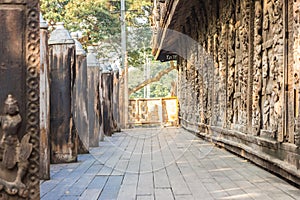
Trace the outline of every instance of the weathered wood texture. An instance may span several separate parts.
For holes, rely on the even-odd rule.
[[[113,67],[113,106],[113,114],[114,132],[118,132],[121,131],[120,125],[120,121],[119,98],[120,93],[119,88],[120,83],[119,74],[119,69],[115,64]]]
[[[88,101],[88,95],[87,88],[88,90],[87,75],[87,62],[86,53],[81,45],[77,39],[79,34],[74,33],[76,34],[72,34],[72,38],[74,39],[76,47],[76,63],[75,78],[74,93],[72,101],[73,101],[74,119],[75,126],[78,134],[78,153],[82,154],[89,152],[89,144],[88,109],[87,105]]]
[[[100,101],[101,108],[101,112],[103,127],[104,134],[107,136],[111,136],[113,133],[114,128],[113,117],[113,75],[110,67],[110,69],[109,70],[107,66],[102,66],[103,70],[100,75],[101,77],[99,91],[100,89],[102,93],[102,97]]]
[[[48,30],[47,32],[48,25],[46,21],[42,17],[40,14],[40,178],[44,180],[50,179],[50,140],[49,142],[50,134],[50,97],[49,76],[49,68],[48,45]]]
[[[178,93],[180,105],[181,125],[206,137],[214,137],[216,142],[293,181],[300,183],[300,156],[299,145],[300,122],[299,107],[300,103],[299,76],[299,50],[300,10],[299,1],[285,0],[235,0],[231,1],[221,0],[181,1],[171,0],[164,3],[156,2],[154,23],[156,34],[154,52],[158,58],[176,53],[178,57],[179,84]]]
[[[287,11],[289,15],[288,26],[289,39],[290,39],[288,44],[289,48],[288,47],[288,52],[291,56],[288,57],[288,64],[291,69],[289,70],[291,71],[289,81],[288,83],[290,87],[289,88],[290,96],[289,103],[294,104],[294,111],[292,106],[287,107],[289,112],[290,122],[287,124],[291,124],[288,129],[289,133],[289,139],[291,143],[295,143],[299,148],[300,146],[300,89],[300,67],[299,69],[300,63],[300,1],[293,1],[295,2],[290,1]],[[296,121],[296,125],[292,124],[294,122],[292,113],[296,113],[294,114]],[[294,126],[296,126],[295,135],[293,139]],[[300,162],[297,167],[300,168]],[[294,70],[294,74],[293,74],[292,70]],[[291,77],[294,75],[294,79]],[[294,97],[293,95],[294,90]]]
[[[120,69],[119,78],[119,107],[120,127],[122,128],[126,128],[125,125],[125,116],[124,109],[125,111],[124,106],[125,106],[124,101],[124,79],[125,71],[124,69]]]
[[[22,199],[39,199],[39,106],[39,71],[40,67],[39,42],[39,2],[35,0],[18,0],[6,1],[0,0],[0,20],[1,24],[0,33],[0,127],[0,198],[13,200]]]
[[[50,127],[51,149],[51,163],[58,163],[73,162],[77,160],[77,135],[74,123],[72,105],[72,99],[73,95],[72,93],[74,86],[75,64],[75,44],[68,31],[64,29],[63,24],[59,24],[51,34],[48,42],[49,44],[50,78]]]
[[[87,65],[88,87],[88,110],[89,132],[89,146],[92,147],[97,147],[99,146],[100,134],[100,126],[102,118],[101,117],[100,103],[99,84],[100,68],[100,64],[97,59],[96,56],[94,47],[88,47],[87,58]]]

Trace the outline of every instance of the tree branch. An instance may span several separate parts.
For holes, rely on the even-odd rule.
[[[151,83],[159,81],[162,77],[170,72],[174,69],[176,69],[176,67],[172,61],[171,62],[170,61],[171,65],[169,68],[168,68],[161,71],[154,77],[146,80],[137,86],[133,88],[129,89],[128,94],[129,96],[133,93],[143,88],[147,85]]]

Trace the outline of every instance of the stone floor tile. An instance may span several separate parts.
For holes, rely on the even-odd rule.
[[[123,180],[123,176],[110,176],[106,183],[104,188],[101,193],[99,198],[97,199],[100,200],[108,200],[117,199],[118,195],[121,185],[121,184]]]
[[[122,184],[119,191],[117,199],[120,200],[135,200],[137,195],[136,192],[137,185],[135,184]]]
[[[152,195],[137,195],[136,200],[154,200],[154,196]]]
[[[174,197],[172,192],[170,188],[156,188],[155,191],[155,200],[174,200]]]
[[[165,169],[165,168],[160,169],[162,170],[158,170],[153,172],[154,176],[154,187],[157,188],[170,188],[170,185],[169,178]]]
[[[140,174],[139,177],[137,191],[137,195],[152,195],[154,192],[154,186],[153,177],[153,173],[142,173],[144,174]]]
[[[90,148],[90,154],[79,155],[77,163],[51,165],[51,180],[39,182],[41,186],[40,195],[42,200],[79,199],[87,200],[100,199],[142,200],[147,199],[199,199],[208,200],[212,199],[265,200],[299,199],[300,190],[287,182],[244,159],[217,147],[209,142],[199,139],[192,134],[180,128],[161,128],[157,129],[139,129],[125,130],[110,137],[105,137],[104,141],[99,143],[100,147]]]
[[[79,197],[79,200],[97,200],[100,194],[101,190],[97,189],[86,189],[83,194]]]

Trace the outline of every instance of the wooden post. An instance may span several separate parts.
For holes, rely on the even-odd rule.
[[[50,143],[49,139],[50,135],[50,103],[49,90],[50,92],[49,83],[49,75],[48,40],[48,32],[47,30],[48,26],[47,22],[43,18],[40,13],[40,178],[44,180],[50,180]]]
[[[0,1],[0,20],[1,24],[0,33],[0,127],[0,198],[13,200],[20,199],[40,199],[39,186],[39,134],[40,136],[39,123],[39,88],[40,50],[39,40],[40,36],[39,31],[39,1],[35,0],[12,0],[8,1]]]
[[[120,127],[120,121],[119,98],[120,91],[119,90],[119,84],[120,86],[119,80],[120,82],[119,75],[119,68],[116,64],[112,66],[113,70],[113,113],[114,131],[115,131],[119,132],[121,128]]]
[[[51,163],[61,163],[77,161],[77,135],[74,126],[74,122],[72,110],[72,94],[74,83],[75,55],[75,44],[68,31],[64,28],[63,23],[57,23],[57,27],[51,34],[49,40],[50,77],[50,116],[51,158]]]
[[[101,74],[101,80],[100,85],[101,83],[101,88],[100,88],[102,91],[103,97],[101,101],[101,107],[104,132],[105,135],[110,136],[112,135],[113,131],[113,120],[112,98],[112,89],[113,81],[112,70],[110,66],[106,64],[102,67],[103,70]]]
[[[72,33],[71,35],[75,42],[76,48],[76,75],[74,89],[73,104],[74,116],[74,121],[76,129],[78,133],[78,153],[89,153],[89,137],[88,116],[88,112],[87,103],[88,99],[87,88],[88,84],[87,83],[87,62],[86,53],[79,41],[77,40],[78,36],[78,33]]]
[[[100,108],[99,103],[100,102],[99,97],[100,99],[99,91],[98,86],[99,88],[99,77],[100,65],[96,57],[95,50],[96,49],[92,46],[88,47],[87,59],[87,63],[88,85],[88,110],[89,132],[89,143],[90,147],[97,147],[99,146],[100,126],[101,122],[100,113],[101,113],[99,109]]]

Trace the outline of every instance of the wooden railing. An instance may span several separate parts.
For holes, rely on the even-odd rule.
[[[178,126],[178,112],[179,110],[177,97],[168,97],[164,98],[132,99],[129,100],[129,107],[128,111],[129,116],[129,120],[128,124],[132,126],[135,125],[151,125],[174,126]]]

